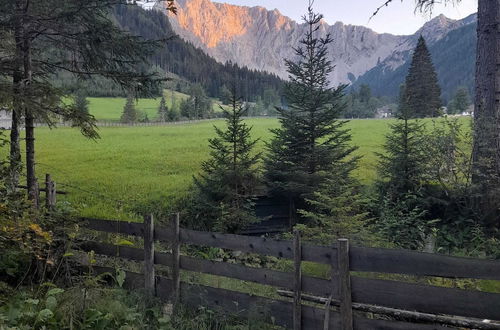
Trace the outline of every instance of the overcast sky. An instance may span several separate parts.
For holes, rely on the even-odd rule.
[[[348,24],[363,25],[368,27],[378,32],[386,32],[394,34],[412,34],[426,22],[431,18],[429,14],[414,13],[414,0],[395,0],[388,7],[384,7],[378,14],[369,21],[370,16],[378,6],[384,2],[384,0],[315,0],[314,9],[318,12],[324,14],[326,21],[330,24],[340,21]],[[308,1],[306,0],[213,0],[219,2],[224,2],[241,5],[252,6],[262,6],[271,10],[277,8],[281,13],[298,21],[306,10]],[[477,0],[462,0],[459,4],[454,6],[451,4],[446,5],[441,4],[437,4],[433,10],[432,17],[442,14],[455,19],[463,18],[477,11]]]

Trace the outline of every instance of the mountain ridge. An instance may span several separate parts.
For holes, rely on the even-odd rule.
[[[229,61],[252,69],[268,71],[286,79],[287,75],[283,58],[293,59],[294,55],[292,47],[296,47],[304,32],[305,25],[298,23],[276,10],[269,10],[260,6],[239,6],[207,0],[177,0],[178,15],[169,15],[169,19],[175,32],[182,38],[192,43],[223,64]],[[414,35],[395,35],[387,33],[378,33],[366,27],[335,22],[332,26],[324,21],[320,27],[320,35],[330,33],[334,41],[329,49],[335,69],[330,78],[332,84],[351,83],[382,62],[393,71],[407,61],[409,52],[413,49],[421,33],[430,45],[438,41],[451,31],[465,25],[470,24],[472,15],[461,20],[454,20],[441,15],[427,22]]]

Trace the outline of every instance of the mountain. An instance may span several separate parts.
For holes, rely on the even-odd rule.
[[[466,87],[473,96],[473,88],[475,69],[476,39],[476,25],[475,14],[463,20],[470,22],[463,26],[453,30],[444,35],[443,37],[431,44],[429,48],[438,77],[442,92],[442,98],[446,105],[458,87]],[[393,98],[397,97],[399,90],[399,86],[404,82],[410,63],[411,55],[411,51],[397,53],[381,62],[376,66],[368,71],[357,79],[351,87],[357,90],[361,84],[368,84],[375,95],[380,95],[389,96]],[[399,61],[403,60],[403,64],[398,66],[393,66],[395,57]]]
[[[246,7],[213,2],[209,0],[177,0],[178,14],[169,16],[172,27],[179,35],[201,49],[221,63],[229,61],[254,69],[268,71],[286,79],[287,75],[283,58],[293,59],[294,55],[293,47],[298,46],[306,25],[298,23],[283,15],[277,10],[268,10],[262,7]],[[453,20],[441,15],[429,21],[413,35],[401,36],[384,33],[379,34],[368,28],[361,26],[347,25],[340,22],[330,25],[323,21],[319,30],[322,35],[330,34],[334,40],[329,49],[335,69],[330,78],[334,85],[341,83],[352,83],[374,68],[383,65],[384,69],[396,70],[407,62],[411,50],[415,47],[418,36],[423,35],[430,47],[447,36],[449,32],[470,24],[475,21],[475,17],[469,17],[462,20]]]
[[[150,56],[150,66],[141,68],[144,72],[153,69],[165,72],[170,77],[175,77],[174,81],[169,82],[170,87],[185,93],[193,83],[201,84],[209,96],[219,98],[230,88],[234,85],[239,87],[238,93],[245,100],[254,101],[270,90],[279,94],[284,81],[272,73],[262,72],[232,63],[220,63],[192,44],[178,37],[169,22],[168,18],[162,12],[151,10],[146,10],[138,6],[117,5],[112,12],[113,18],[118,26],[132,34],[151,40],[166,40],[159,43],[159,47],[155,53]],[[74,76],[66,74],[59,74],[55,79],[54,84],[71,92],[78,88],[84,88],[88,96],[126,96],[127,93],[111,81],[100,78],[95,78],[81,86],[82,82],[76,80]]]

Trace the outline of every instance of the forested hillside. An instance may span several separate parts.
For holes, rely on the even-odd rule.
[[[472,23],[457,29],[450,32],[443,38],[430,46],[429,47],[433,62],[437,72],[438,78],[442,91],[442,98],[445,104],[449,101],[458,87],[465,86],[471,94],[474,80],[474,68],[476,48],[476,23]],[[383,61],[378,65],[360,77],[352,86],[358,88],[363,84],[368,84],[375,95],[389,96],[395,99],[399,92],[399,86],[403,83],[409,67],[411,53],[409,50],[405,56],[408,59],[405,64],[392,71]]]
[[[276,75],[249,69],[232,63],[219,63],[198,48],[178,37],[172,29],[167,17],[164,13],[154,10],[146,10],[138,6],[116,6],[113,15],[119,26],[133,34],[152,40],[165,40],[164,45],[157,53],[150,55],[151,67],[146,67],[142,70],[160,70],[170,77],[174,76],[174,88],[181,89],[192,83],[198,83],[202,85],[209,96],[218,98],[222,96],[223,86],[229,88],[234,85],[238,86],[239,92],[245,100],[255,101],[258,96],[262,96],[267,88],[279,92],[283,83]],[[83,87],[89,96],[126,96],[127,93],[111,82],[104,79],[94,78],[91,83],[83,83]],[[75,80],[69,75],[58,74],[57,80],[59,85],[69,90],[80,88],[82,83]]]

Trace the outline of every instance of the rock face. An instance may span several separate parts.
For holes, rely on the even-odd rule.
[[[305,25],[298,23],[283,15],[277,10],[270,11],[261,7],[246,7],[212,2],[208,0],[177,0],[178,15],[169,14],[172,27],[181,37],[199,47],[220,62],[231,61],[250,68],[275,73],[283,78],[287,78],[286,68],[283,59],[293,59],[294,55],[293,47],[297,47],[304,34]],[[400,36],[389,34],[379,34],[366,27],[349,25],[337,22],[332,26],[323,21],[319,30],[323,36],[329,33],[334,40],[329,50],[335,69],[330,78],[332,84],[351,83],[369,70],[382,62],[393,70],[403,64],[407,59],[408,51],[414,47],[420,33],[431,44],[442,38],[450,31],[466,24],[466,19],[458,21],[449,19],[441,15],[425,24],[414,36]]]

